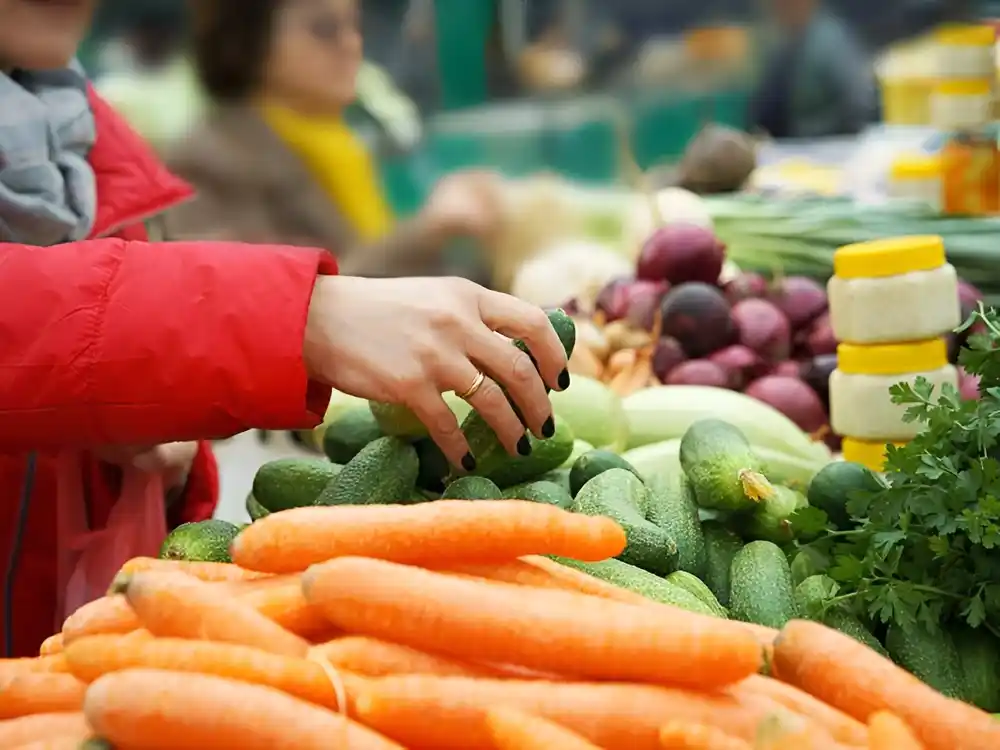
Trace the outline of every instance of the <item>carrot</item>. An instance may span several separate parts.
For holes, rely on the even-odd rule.
[[[140,627],[139,619],[123,596],[113,595],[103,597],[88,603],[78,609],[65,620],[62,629],[64,645],[76,638],[97,633],[127,633]]]
[[[250,569],[274,573],[298,572],[313,564],[341,556],[366,556],[404,563],[443,566],[460,563],[505,561],[527,554],[556,554],[583,560],[600,560],[620,554],[625,544],[624,531],[612,519],[571,513],[554,506],[519,500],[489,502],[449,500],[413,505],[380,505],[296,508],[262,518],[243,531],[232,543],[233,562]]]
[[[333,639],[312,649],[311,655],[320,655],[336,667],[358,675],[376,677],[398,674],[423,674],[447,676],[499,676],[499,672],[486,667],[458,661],[380,639],[361,636],[346,636]]]
[[[67,712],[80,710],[85,685],[70,674],[64,673],[29,672],[8,677],[0,681],[0,719],[11,719],[33,714]]]
[[[233,598],[218,595],[211,585],[183,574],[169,573],[140,572],[133,574],[123,574],[116,579],[116,589],[123,593],[145,627],[156,636],[227,642],[251,646],[275,653],[304,657],[310,648],[308,642],[268,619],[252,607]]]
[[[500,708],[489,711],[486,718],[488,730],[497,750],[551,750],[555,748],[562,750],[600,750],[600,748],[579,735],[553,722],[518,710]]]
[[[61,654],[49,655],[51,656],[27,657],[4,659],[0,659],[0,679],[17,674],[28,672],[67,672],[67,667],[65,659]]]
[[[799,689],[781,681],[758,675],[753,675],[729,689],[734,695],[751,694],[766,696],[792,712],[802,716],[821,727],[834,739],[845,744],[862,746],[866,743],[867,730],[864,724],[839,710],[828,705]]]
[[[61,632],[52,635],[45,639],[41,645],[39,651],[39,656],[53,655],[61,652],[63,648],[63,637]]]
[[[665,750],[752,750],[752,746],[744,740],[733,736],[714,726],[678,720],[669,722],[660,729],[660,739],[661,747]]]
[[[9,750],[80,750],[81,747],[86,747],[85,743],[88,735],[67,734],[69,735],[56,736],[12,746],[7,746]]]
[[[74,676],[86,683],[92,683],[105,674],[132,668],[168,669],[172,671],[208,674],[273,687],[303,700],[335,710],[339,709],[336,692],[327,673],[320,664],[310,660],[273,654],[246,646],[225,643],[167,638],[160,638],[137,642],[125,642],[121,636],[92,636],[79,640],[67,648],[67,660]],[[355,692],[359,681],[352,675],[342,673],[337,676],[343,681],[349,696]]]
[[[695,693],[678,689],[641,685],[606,683],[582,683],[423,676],[393,676],[368,681],[362,686],[354,707],[359,720],[408,747],[442,750],[493,750],[494,746],[485,722],[487,712],[498,707],[519,709],[564,726],[606,750],[659,750],[659,727],[673,715],[695,722],[715,725],[741,738],[752,739],[764,714],[755,708],[749,708],[730,696]]]
[[[538,671],[595,678],[667,683],[708,689],[733,683],[759,670],[762,650],[751,634],[735,630],[724,620],[658,616],[653,610],[569,592],[537,589],[483,580],[470,580],[380,560],[342,557],[311,568],[302,576],[306,598],[320,607],[331,621],[345,630],[398,642],[411,647],[464,659],[524,666]]]
[[[884,711],[873,713],[869,720],[869,733],[868,746],[869,750],[923,750],[923,746],[908,725],[894,714]]]
[[[401,750],[400,746],[339,714],[300,700],[272,688],[214,676],[149,669],[133,669],[104,675],[88,687],[83,711],[95,732],[113,745],[135,750],[170,747],[180,750],[211,748],[239,748],[243,750],[271,750],[275,748],[296,748],[300,750]]]
[[[1000,722],[971,706],[945,697],[887,659],[850,637],[815,622],[795,620],[784,627],[775,644],[773,670],[776,677],[803,690],[860,721],[867,722],[872,714],[882,710],[890,711],[907,723],[928,750],[949,750],[1000,747]]]
[[[81,711],[80,712],[40,713],[0,721],[0,747],[6,748],[35,741],[74,735],[78,742],[90,736],[90,731]]]
[[[325,636],[328,641],[332,627],[328,619],[315,607],[308,603],[303,595],[300,575],[286,577],[279,583],[272,583],[266,578],[264,585],[250,585],[236,596],[242,602],[254,608],[268,619],[276,623],[286,630],[308,639],[318,636]]]
[[[181,572],[206,582],[237,582],[265,578],[266,574],[243,569],[236,565],[229,563],[223,563],[181,560],[168,560],[146,557],[137,557],[131,559],[124,564],[119,572],[126,573],[132,573],[144,571],[165,572]]]

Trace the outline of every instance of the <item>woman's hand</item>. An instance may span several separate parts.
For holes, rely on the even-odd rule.
[[[464,171],[450,174],[438,182],[419,215],[430,235],[440,241],[459,236],[468,236],[482,240],[494,236],[501,226],[504,210],[503,182],[501,176],[485,171]]]
[[[157,473],[162,475],[165,489],[169,491],[184,486],[189,471],[198,451],[198,441],[188,441],[149,446],[108,446],[95,451],[95,455],[102,461],[124,467],[132,466],[148,473]]]
[[[519,408],[529,429],[541,437],[550,437],[554,428],[545,384],[560,390],[568,386],[565,353],[543,310],[508,295],[493,292],[461,278],[370,279],[342,276],[318,278],[309,310],[303,354],[311,376],[349,394],[379,401],[404,404],[413,410],[451,461],[471,472],[476,464],[454,415],[440,396],[448,390],[462,395],[476,383],[480,371],[488,376],[467,400],[494,429],[509,452],[516,453],[526,431],[499,385],[503,385]],[[539,368],[506,337],[524,339]]]

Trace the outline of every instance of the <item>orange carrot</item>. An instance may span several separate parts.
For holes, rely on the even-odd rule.
[[[0,659],[0,679],[25,672],[67,672],[67,667],[65,659],[61,654],[49,655],[51,656],[26,657],[7,659]]]
[[[867,730],[864,724],[839,710],[828,705],[797,688],[781,681],[758,675],[753,675],[729,689],[738,697],[744,694],[755,694],[768,697],[778,704],[820,726],[834,739],[845,744],[863,746],[867,737]]]
[[[0,719],[11,719],[34,714],[80,711],[85,685],[70,674],[50,672],[29,672],[8,677],[0,681]]]
[[[314,661],[270,653],[245,646],[224,643],[166,638],[127,642],[123,636],[92,636],[80,639],[67,647],[66,655],[72,674],[84,682],[91,683],[106,674],[132,668],[168,669],[172,671],[208,674],[273,687],[303,700],[332,709],[339,709],[336,692],[326,671]],[[341,673],[337,676],[344,684],[348,697],[355,692],[360,681],[351,674]]]
[[[868,746],[869,750],[923,750],[923,746],[908,725],[894,714],[884,711],[873,713],[869,720],[869,735]]]
[[[744,740],[729,734],[720,729],[710,725],[692,723],[681,720],[676,720],[668,723],[660,729],[660,742],[663,750],[752,750],[752,746]]]
[[[312,567],[302,578],[306,598],[320,607],[332,622],[345,630],[398,642],[411,647],[469,660],[518,665],[545,672],[594,678],[652,682],[707,688],[728,685],[756,672],[761,664],[761,648],[752,634],[732,629],[725,620],[658,616],[653,610],[574,593],[456,577],[390,562],[360,558],[342,558]]]
[[[39,655],[42,656],[53,655],[61,652],[63,648],[63,637],[61,632],[52,635],[45,639],[41,645],[39,651]]]
[[[88,746],[86,742],[88,735],[69,734],[69,735],[58,736],[32,741],[14,746],[5,746],[9,750],[79,750]]]
[[[122,592],[146,629],[158,637],[173,637],[234,643],[251,646],[275,653],[304,657],[310,646],[308,642],[271,621],[250,606],[233,598],[218,595],[212,586],[187,575],[176,573],[139,572],[134,574],[123,574],[116,579],[116,589]]]
[[[486,718],[488,730],[497,750],[552,750],[556,747],[560,750],[600,750],[600,748],[574,732],[548,720],[514,709],[499,708],[489,711]]]
[[[131,669],[102,676],[88,688],[84,705],[86,718],[95,731],[114,745],[136,750],[170,747],[180,750],[202,750],[206,748],[239,748],[243,750],[271,750],[278,747],[295,748],[299,750],[401,750],[400,746],[337,713],[300,700],[272,688],[214,676],[147,669]]]
[[[251,585],[236,595],[239,600],[255,609],[268,619],[276,623],[286,630],[308,639],[318,636],[328,636],[333,628],[327,618],[315,607],[308,603],[303,595],[300,575],[285,577],[281,583],[271,583],[266,579],[264,585]]]
[[[447,676],[499,676],[500,672],[487,667],[459,661],[411,648],[388,641],[361,636],[344,636],[312,648],[311,656],[321,656],[330,662],[333,666],[358,675],[376,677],[398,674],[423,674]]]
[[[5,748],[36,741],[75,735],[78,743],[90,736],[90,731],[81,711],[74,712],[50,713],[39,713],[0,721],[0,747]]]
[[[88,603],[78,609],[65,620],[62,630],[64,644],[68,644],[74,639],[82,636],[103,633],[126,633],[141,627],[138,618],[122,595],[106,596]]]
[[[274,573],[298,572],[313,564],[341,556],[366,556],[404,563],[440,566],[478,562],[506,561],[527,554],[556,554],[583,560],[600,560],[620,554],[625,544],[624,531],[612,519],[575,514],[549,505],[517,500],[489,502],[449,500],[413,505],[378,505],[298,508],[264,517],[243,531],[232,543],[233,562],[250,569]]]
[[[691,721],[714,725],[745,739],[752,739],[764,714],[727,696],[651,686],[609,683],[581,683],[422,676],[397,676],[370,680],[361,687],[354,710],[360,721],[408,747],[442,750],[493,750],[494,746],[484,720],[487,712],[498,707],[517,708],[566,727],[606,750],[658,750],[660,725],[674,715]]]
[[[139,557],[128,560],[119,571],[127,574],[144,571],[165,572],[181,572],[206,582],[235,582],[266,578],[266,574],[243,569],[236,565],[228,563],[224,563],[178,560],[168,560],[146,557]]]
[[[773,670],[777,678],[796,686],[860,721],[867,722],[872,714],[884,710],[890,711],[906,722],[928,750],[956,750],[960,748],[1000,748],[1000,722],[969,705],[946,698],[904,670],[852,638],[818,623],[795,620],[784,627],[775,644]]]

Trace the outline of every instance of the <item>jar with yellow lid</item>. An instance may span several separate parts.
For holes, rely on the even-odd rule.
[[[827,286],[831,325],[837,341],[854,344],[873,344],[918,341],[942,336],[960,324],[957,271],[947,262],[942,238],[936,236],[910,236],[853,244],[839,248],[834,255],[834,274]]]
[[[995,75],[994,47],[996,40],[996,32],[992,26],[977,24],[954,24],[940,27],[934,32],[935,56],[937,75],[941,78],[988,78]]]
[[[945,383],[957,388],[958,376],[956,368],[948,362],[945,342],[942,337],[925,341],[897,344],[873,345],[842,344],[838,345],[838,366],[831,375],[829,384],[831,426],[836,433],[857,440],[894,442],[911,440],[923,428],[920,423],[904,421],[906,406],[892,403],[889,390],[892,386],[901,382],[914,383],[920,376],[932,384],[937,394]]]
[[[993,102],[993,77],[987,78],[955,79],[941,79],[935,82],[930,101],[931,126],[942,131],[962,131],[984,127],[992,120]]]
[[[874,471],[883,471],[885,462],[887,445],[892,444],[900,447],[906,443],[881,440],[863,440],[852,438],[844,438],[842,442],[842,456],[844,460],[858,463]]]
[[[935,211],[940,211],[943,203],[942,161],[938,154],[907,154],[897,158],[891,165],[888,186],[888,192],[891,197],[922,202]]]

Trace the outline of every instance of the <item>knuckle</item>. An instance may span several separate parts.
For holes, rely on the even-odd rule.
[[[460,433],[460,429],[456,419],[451,411],[446,407],[442,409],[435,409],[433,414],[429,415],[429,424],[427,424],[428,429],[441,438],[445,440],[450,440]]]
[[[483,409],[490,410],[496,410],[507,405],[506,397],[503,391],[497,383],[488,378],[483,383],[478,394]]]
[[[534,364],[529,356],[520,351],[515,349],[516,354],[512,357],[511,370],[511,383],[520,386],[530,386],[534,380],[538,379],[538,374]]]

